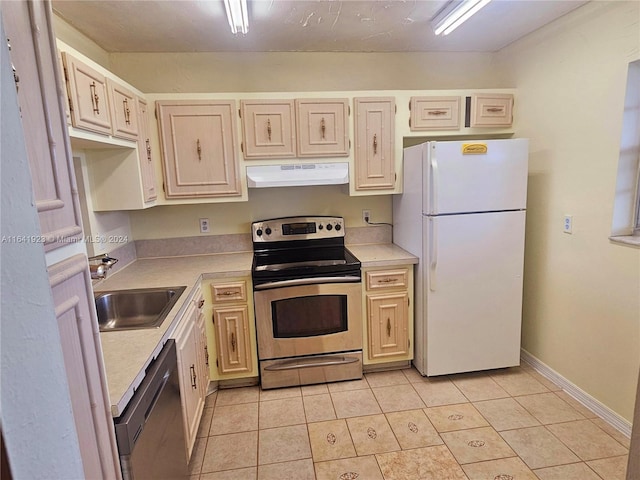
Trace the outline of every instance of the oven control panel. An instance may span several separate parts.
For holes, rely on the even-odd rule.
[[[264,220],[252,223],[252,238],[253,242],[268,242],[333,238],[344,237],[344,221],[343,217],[323,216],[316,217],[288,217]]]

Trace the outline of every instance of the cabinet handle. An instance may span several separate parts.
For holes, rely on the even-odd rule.
[[[387,278],[379,280],[378,283],[393,283],[398,281],[398,279],[396,278],[391,278],[387,277]]]
[[[390,337],[391,333],[391,327],[390,320],[388,317],[387,322],[387,336]]]
[[[272,136],[272,129],[270,120],[268,117],[267,122],[267,133],[269,142],[271,142]]]
[[[321,120],[320,126],[321,130],[321,136],[322,140],[325,140],[325,136],[326,128],[324,116]]]
[[[202,151],[201,144],[199,139],[197,139],[197,153],[199,161],[203,160],[202,159],[201,157]]]
[[[196,380],[197,379],[195,371],[195,366],[193,363],[190,368],[191,372],[191,385],[193,389],[197,389],[197,385]]]
[[[504,107],[491,107],[486,109],[488,110],[486,111],[493,113],[503,112],[504,111]]]
[[[130,110],[128,107],[128,102],[126,98],[123,100],[123,104],[125,119],[125,123],[128,125],[130,125]]]
[[[433,110],[428,112],[428,115],[433,115],[437,116],[446,114],[447,112],[444,110]]]
[[[151,162],[152,158],[151,157],[151,150],[150,143],[149,139],[146,139],[146,149],[148,161]]]
[[[233,291],[223,291],[225,292],[221,292],[220,295],[225,296],[231,296],[235,294],[235,292]]]
[[[204,305],[205,301],[204,299],[200,299],[198,303],[198,308],[202,308]]]
[[[205,363],[208,367],[209,365],[209,359],[208,348],[205,344],[204,348],[205,352]]]
[[[90,86],[92,100],[93,112],[99,115],[100,114],[99,103],[99,97],[96,92],[96,85],[94,80]]]
[[[376,155],[377,153],[377,148],[378,144],[377,139],[377,134],[374,134],[373,139],[373,154]]]
[[[235,352],[236,350],[236,340],[235,335],[232,331],[231,336],[231,342],[232,352]]]

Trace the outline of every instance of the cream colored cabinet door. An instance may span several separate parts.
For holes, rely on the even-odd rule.
[[[200,380],[198,383],[200,394],[202,398],[205,402],[210,378],[209,373],[209,359],[206,333],[205,328],[204,299],[200,291],[196,295],[196,308],[195,319],[196,325],[197,347],[198,373]]]
[[[36,207],[38,212],[45,252],[66,245],[82,235],[81,217],[74,178],[71,173],[73,166],[64,113],[64,98],[60,95],[62,82],[58,67],[55,43],[48,19],[48,4],[41,2],[3,2],[2,11],[6,34],[11,48],[10,54],[15,73],[16,85],[23,129],[27,133],[26,149],[32,177]],[[36,24],[37,30],[31,27]]]
[[[111,79],[107,79],[107,84],[109,96],[112,122],[112,133],[114,137],[132,140],[137,139],[139,126],[138,123],[138,117],[137,98],[133,92]]]
[[[412,341],[413,337],[413,313],[411,308],[413,293],[413,270],[411,266],[400,266],[381,269],[365,269],[363,273],[365,292],[363,300],[367,314],[364,344],[365,348],[364,364],[370,364],[403,361],[413,359]]]
[[[106,402],[99,402],[98,399],[105,398],[107,389],[106,377],[102,367],[102,348],[100,343],[98,324],[92,304],[91,283],[86,256],[76,255],[51,266],[48,270],[64,358],[67,376],[71,392],[71,401],[85,474],[85,478],[119,478],[120,474],[117,447],[115,442],[113,421],[110,409]]]
[[[408,293],[406,291],[384,294],[367,294],[368,311],[369,315],[368,323],[369,347],[369,359],[377,359],[392,356],[406,355],[409,348],[408,325]]]
[[[136,98],[137,116],[139,126],[138,145],[138,154],[143,192],[143,198],[146,203],[156,199],[157,195],[152,150],[150,140],[150,128],[146,102],[141,98]]]
[[[411,131],[450,130],[459,130],[460,126],[460,105],[461,101],[459,96],[449,97],[430,96],[428,97],[411,97],[410,102],[410,119],[409,123]]]
[[[204,406],[204,398],[202,394],[202,389],[199,385],[204,380],[199,376],[198,363],[198,340],[199,330],[196,323],[197,310],[191,303],[185,312],[175,337],[176,343],[178,367],[180,380],[181,399],[187,446],[186,456],[188,460],[192,453],[200,420]]]
[[[470,127],[507,127],[512,125],[513,121],[513,116],[512,112],[513,108],[514,98],[512,94],[499,94],[494,93],[490,94],[473,94],[471,97],[471,108]]]
[[[297,123],[297,149],[298,157],[325,157],[348,156],[349,152],[348,99],[319,99],[295,99]]]
[[[236,143],[235,110],[235,101],[158,101],[157,105],[165,181],[165,193],[167,198],[186,198],[236,196],[241,194]]]
[[[235,305],[231,306],[214,306],[213,311],[214,324],[216,328],[217,351],[218,355],[218,369],[221,374],[234,374],[247,372],[251,370],[252,365],[251,346],[249,334],[249,320],[248,309],[246,305]]]
[[[294,100],[241,100],[241,111],[243,135],[243,151],[245,159],[264,159],[296,157],[296,136]]]
[[[69,105],[73,127],[104,134],[112,134],[106,77],[66,52],[62,52],[66,78],[68,82]]]
[[[379,98],[354,98],[355,144],[354,160],[355,164],[355,190],[393,190],[396,182],[394,151],[395,127],[395,99],[391,97],[381,97]]]

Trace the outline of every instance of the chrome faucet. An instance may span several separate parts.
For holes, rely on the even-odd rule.
[[[89,263],[89,268],[92,279],[105,279],[107,275],[108,270],[116,263],[117,263],[118,259],[110,257],[108,253],[97,255],[98,256],[89,257],[88,260],[90,262],[99,260],[101,262],[93,264]]]

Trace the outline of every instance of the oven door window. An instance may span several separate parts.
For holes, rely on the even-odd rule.
[[[316,336],[348,331],[347,318],[347,295],[317,295],[289,298],[271,301],[273,333],[274,338],[294,338]]]

